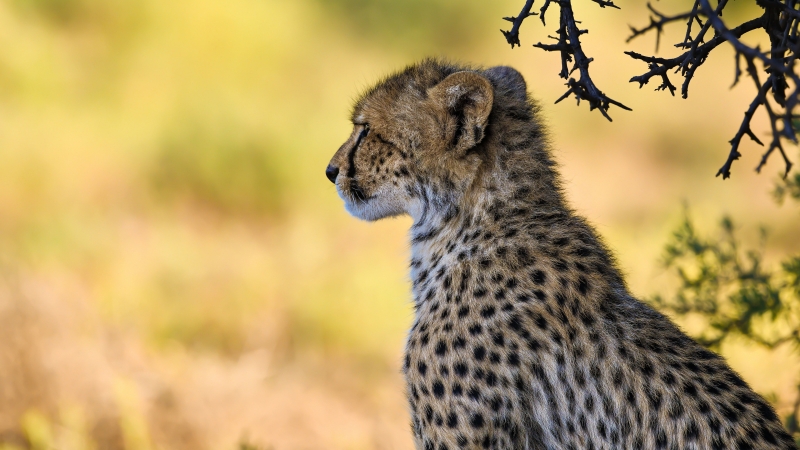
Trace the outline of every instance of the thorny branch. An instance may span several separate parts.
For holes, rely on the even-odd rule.
[[[581,46],[580,36],[589,32],[579,29],[572,9],[571,0],[545,0],[539,14],[543,24],[545,24],[545,14],[552,2],[560,6],[560,19],[556,37],[550,37],[557,42],[553,44],[538,43],[533,46],[548,51],[559,52],[561,56],[562,68],[558,76],[567,80],[568,90],[555,102],[557,103],[573,94],[579,104],[582,99],[588,102],[591,110],[598,109],[607,120],[612,121],[607,112],[611,105],[630,110],[627,106],[607,96],[594,84],[589,72],[589,64],[594,60],[585,54]],[[510,31],[502,31],[511,46],[520,45],[519,38],[519,27],[524,19],[536,13],[529,13],[534,1],[528,0],[518,16],[505,19],[515,23]],[[608,7],[617,8],[613,1],[603,0],[592,0],[601,7]],[[577,80],[570,76],[577,70],[580,76]]]
[[[511,31],[500,30],[506,38],[507,42],[511,45],[512,49],[516,46],[521,46],[519,39],[519,29],[524,19],[532,15],[536,15],[536,13],[531,13],[530,11],[534,0],[527,0],[522,10],[518,16],[514,17],[504,17],[503,19],[513,23]]]
[[[630,25],[629,27],[632,33],[625,42],[629,42],[635,38],[652,30],[656,30],[656,53],[659,48],[661,34],[663,33],[663,27],[669,23],[681,20],[689,19],[688,27],[691,27],[692,21],[697,20],[702,27],[702,24],[696,16],[689,12],[672,16],[667,16],[654,9],[648,1],[647,7],[656,17],[650,16],[650,24],[644,28],[638,29]]]
[[[695,0],[690,11],[671,16],[660,13],[648,3],[648,7],[653,14],[650,25],[640,29],[632,27],[628,41],[652,31],[656,32],[657,45],[664,26],[672,22],[686,21],[686,33],[683,41],[674,46],[684,50],[682,54],[670,59],[644,55],[634,52],[624,52],[633,58],[648,63],[648,71],[629,80],[638,83],[641,87],[655,77],[660,77],[661,83],[655,90],[669,90],[673,95],[676,88],[669,78],[669,72],[678,73],[684,78],[681,88],[682,97],[687,98],[689,86],[697,69],[706,61],[710,53],[721,44],[727,42],[733,46],[735,54],[734,86],[742,76],[741,61],[745,63],[746,73],[755,83],[757,91],[755,97],[746,110],[739,128],[730,142],[731,147],[727,159],[716,174],[729,179],[732,162],[740,158],[739,145],[745,135],[758,144],[763,145],[751,129],[751,121],[757,109],[762,108],[769,117],[772,139],[755,170],[760,172],[773,152],[777,149],[783,158],[786,176],[792,168],[792,163],[787,157],[783,147],[783,140],[788,139],[796,143],[797,139],[793,126],[794,110],[800,99],[800,79],[793,68],[800,43],[797,32],[800,15],[798,0],[760,0],[756,2],[764,11],[762,15],[729,29],[720,18],[728,0],[719,0],[715,9],[708,0]],[[764,52],[757,46],[746,45],[740,39],[745,33],[761,29],[771,39],[769,52]],[[762,84],[756,62],[761,64],[768,78]],[[692,27],[696,23],[700,30],[693,33]],[[706,40],[707,32],[713,32],[713,36]],[[788,95],[789,83],[793,86]]]
[[[735,52],[735,69],[733,86],[737,84],[743,72],[741,68],[744,60],[746,75],[752,79],[758,89],[755,97],[746,110],[738,131],[731,140],[728,158],[716,174],[729,179],[732,162],[740,158],[739,146],[743,137],[747,136],[759,145],[763,145],[750,128],[751,121],[757,110],[762,109],[769,117],[772,139],[755,170],[759,173],[776,149],[783,158],[786,177],[793,166],[782,145],[787,139],[797,144],[796,128],[800,127],[799,117],[793,113],[800,100],[800,76],[794,71],[800,44],[800,0],[756,0],[756,4],[763,10],[763,14],[729,29],[720,18],[729,0],[717,0],[716,7],[712,7],[710,0],[694,0],[690,10],[669,16],[657,10],[649,3],[650,23],[642,28],[630,27],[631,33],[627,42],[653,31],[656,35],[656,52],[665,26],[675,23],[684,23],[686,30],[683,40],[675,45],[683,53],[673,58],[649,56],[630,51],[625,53],[635,59],[646,63],[649,70],[630,79],[642,87],[655,77],[661,81],[655,90],[667,90],[674,96],[677,88],[670,78],[671,73],[682,76],[681,95],[687,99],[692,78],[714,50],[724,43],[731,44]],[[554,44],[536,43],[534,47],[560,53],[562,65],[559,75],[567,81],[568,91],[557,102],[573,94],[577,100],[588,100],[591,109],[597,108],[609,121],[608,108],[613,105],[629,110],[624,105],[609,98],[598,89],[590,77],[589,64],[594,60],[584,54],[579,37],[589,32],[578,28],[572,8],[572,0],[544,0],[539,13],[540,18],[545,24],[545,14],[552,2],[560,7],[560,20]],[[527,0],[519,15],[505,19],[514,23],[510,31],[503,31],[507,41],[513,47],[520,44],[519,29],[524,19],[537,14],[531,12],[534,0]],[[769,38],[770,48],[763,52],[759,47],[745,44],[739,39],[745,34],[759,29]],[[591,0],[600,6],[618,8],[611,0]],[[759,80],[757,62],[767,77],[763,83]],[[577,70],[580,76],[577,80],[569,77]]]

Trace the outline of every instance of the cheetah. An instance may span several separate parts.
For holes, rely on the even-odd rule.
[[[353,133],[334,155],[326,171],[351,215],[369,221],[406,214],[411,216],[411,277],[415,316],[407,341],[403,365],[415,445],[418,450],[491,449],[784,449],[796,447],[769,404],[757,394],[717,355],[692,340],[666,317],[632,296],[609,250],[591,226],[567,206],[538,105],[529,97],[523,76],[511,67],[473,68],[430,59],[397,72],[367,91],[356,103],[352,113]]]

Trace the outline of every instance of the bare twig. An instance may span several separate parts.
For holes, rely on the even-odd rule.
[[[702,45],[691,48],[677,57],[669,59],[647,56],[631,51],[624,52],[635,59],[647,62],[649,71],[641,75],[633,77],[629,81],[639,83],[641,89],[653,76],[662,76],[662,85],[657,90],[664,89],[664,85],[672,86],[666,73],[673,68],[680,72],[684,79],[681,90],[682,97],[687,99],[689,86],[695,72],[706,60],[710,52],[727,41],[723,36],[718,35]],[[762,16],[744,23],[730,31],[734,35],[739,36],[762,27],[765,21]],[[674,96],[674,89],[670,90]]]
[[[670,79],[670,71],[683,77],[680,96],[687,98],[694,75],[714,50],[724,43],[730,43],[735,50],[735,68],[733,86],[737,84],[744,72],[757,86],[757,94],[746,110],[744,118],[732,140],[728,158],[716,174],[729,179],[731,164],[742,155],[739,150],[742,138],[746,135],[758,144],[763,145],[751,129],[752,117],[761,107],[769,119],[772,138],[755,170],[760,172],[776,149],[783,159],[786,177],[793,166],[783,147],[783,139],[797,143],[795,110],[800,102],[800,76],[794,71],[800,46],[800,0],[756,0],[756,4],[765,11],[762,15],[728,29],[720,18],[729,0],[719,0],[713,9],[709,0],[694,0],[689,11],[673,15],[664,14],[648,3],[650,24],[640,28],[632,27],[628,42],[652,31],[656,33],[656,52],[660,45],[660,39],[666,25],[684,21],[686,30],[683,40],[674,45],[683,52],[674,58],[649,56],[630,51],[624,53],[647,64],[647,71],[630,79],[642,87],[656,76],[661,82],[655,90],[665,90],[674,96],[677,88]],[[544,0],[539,13],[540,18],[545,24],[545,14],[552,3],[560,7],[560,23],[552,44],[537,43],[533,46],[547,51],[560,53],[562,65],[558,75],[566,80],[567,90],[556,102],[571,96],[589,102],[590,109],[598,109],[609,121],[608,109],[612,105],[628,110],[626,106],[610,98],[597,88],[590,76],[589,65],[593,60],[585,54],[579,37],[589,31],[579,29],[573,13],[571,0]],[[503,32],[511,46],[519,45],[519,27],[524,19],[535,14],[530,12],[534,1],[528,0],[518,16],[505,19],[515,23],[511,30]],[[757,46],[745,45],[740,39],[743,35],[761,29],[770,39],[770,48],[764,52]],[[611,0],[591,0],[602,7],[618,8]],[[760,71],[768,74],[763,84],[759,78],[756,61],[762,66]],[[577,71],[579,75],[577,79],[570,76]],[[741,61],[745,62],[746,71],[742,70]]]
[[[647,6],[654,16],[650,16],[650,24],[643,28],[639,29],[629,25],[632,34],[626,39],[627,43],[639,36],[643,35],[652,30],[656,30],[656,52],[658,52],[661,34],[663,33],[663,27],[668,24],[675,21],[688,19],[693,20],[696,18],[696,14],[689,12],[672,16],[666,16],[658,11],[648,2]]]
[[[560,17],[559,28],[556,32],[556,36],[550,37],[557,42],[550,44],[536,43],[534,47],[553,52],[559,52],[561,56],[562,67],[559,76],[567,80],[567,92],[556,100],[556,104],[568,96],[574,96],[579,103],[582,99],[588,102],[591,110],[598,109],[604,117],[611,121],[608,110],[613,105],[629,111],[630,108],[607,96],[594,84],[589,72],[589,65],[593,60],[584,53],[579,37],[589,31],[579,29],[572,9],[571,0],[545,0],[539,14],[543,24],[545,23],[545,14],[552,3],[558,4],[560,11]],[[507,41],[513,47],[519,44],[519,26],[524,19],[534,14],[530,12],[533,1],[528,0],[518,16],[505,19],[515,23],[510,31],[503,31]],[[592,0],[601,7],[618,8],[611,0]],[[580,74],[577,80],[571,76],[576,70]]]
[[[717,14],[713,14],[708,0],[699,0],[702,9],[708,16],[708,21],[714,28],[716,33],[732,45],[737,53],[737,59],[741,56],[748,64],[748,74],[759,87],[758,93],[747,112],[754,111],[753,106],[763,105],[769,118],[772,135],[772,141],[755,169],[759,173],[776,148],[782,156],[785,166],[784,178],[787,176],[793,165],[787,156],[782,144],[782,138],[787,138],[796,143],[797,138],[791,123],[792,111],[798,100],[800,83],[800,78],[794,73],[793,69],[782,56],[783,50],[779,48],[780,42],[771,38],[773,56],[778,54],[779,58],[769,57],[757,47],[753,48],[741,42],[737,34],[727,28]],[[738,145],[741,138],[740,132],[745,125],[749,131],[749,119],[747,113],[739,131],[731,142],[732,146],[728,159],[716,174],[724,179],[730,177],[730,166],[733,160],[738,159]],[[772,28],[781,26],[780,20],[775,21],[775,10],[766,7],[764,15],[759,18],[763,23],[762,27],[768,31]],[[759,81],[758,72],[754,62],[757,58],[763,63],[769,76],[763,86]],[[784,112],[779,114],[774,111],[765,95],[770,89],[777,103],[785,108]],[[786,77],[792,79],[795,89],[788,99],[785,96]],[[789,59],[793,61],[795,57],[792,55]],[[787,20],[785,26],[792,21]],[[779,127],[780,122],[783,126]]]
[[[697,69],[706,61],[710,53],[723,43],[730,43],[735,51],[735,68],[733,85],[737,84],[742,74],[741,61],[745,61],[747,74],[756,84],[757,94],[747,109],[740,127],[730,142],[731,146],[727,159],[717,173],[725,179],[730,177],[730,169],[733,162],[741,156],[739,149],[742,137],[746,135],[758,144],[763,145],[751,129],[750,123],[756,111],[762,107],[770,119],[772,138],[756,169],[759,172],[776,149],[783,158],[787,175],[792,166],[782,145],[782,139],[797,140],[792,123],[792,112],[800,100],[800,78],[794,73],[795,49],[800,49],[797,31],[800,14],[795,8],[796,0],[759,0],[758,4],[764,9],[764,14],[730,29],[725,26],[720,17],[728,0],[720,0],[714,9],[708,0],[695,0],[690,11],[672,16],[665,15],[648,5],[652,14],[649,25],[640,29],[631,27],[632,33],[628,41],[654,30],[660,36],[664,25],[686,19],[686,36],[676,47],[684,49],[683,53],[673,58],[663,58],[642,55],[635,52],[626,52],[630,57],[648,63],[648,71],[630,79],[641,87],[655,77],[660,77],[661,83],[655,90],[669,90],[673,96],[676,89],[669,77],[669,72],[673,70],[684,78],[681,89],[682,98],[687,98],[689,86]],[[740,37],[753,30],[763,30],[770,38],[770,50],[767,54],[758,47],[751,47],[741,42]],[[754,61],[761,61],[768,76],[764,83],[760,82]],[[692,25],[696,22],[702,27],[695,35],[692,31]],[[778,112],[770,102],[770,98],[784,109]],[[715,36],[705,42],[705,35],[712,29]],[[787,96],[788,81],[795,87]]]
[[[526,18],[537,14],[530,12],[534,0],[527,0],[519,15],[515,17],[506,17],[502,18],[513,23],[511,30],[508,31],[500,30],[513,49],[515,45],[517,46],[521,46],[519,38],[519,29],[522,23]]]

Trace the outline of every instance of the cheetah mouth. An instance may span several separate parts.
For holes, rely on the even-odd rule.
[[[347,202],[356,205],[361,205],[367,203],[375,197],[375,195],[367,195],[363,189],[354,178],[344,177],[344,179],[340,180],[337,187],[341,198]]]
[[[365,203],[371,199],[372,197],[365,194],[363,190],[358,184],[355,180],[352,180],[350,184],[349,190],[350,196],[355,202]]]

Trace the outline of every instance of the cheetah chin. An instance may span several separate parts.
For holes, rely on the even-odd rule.
[[[412,216],[410,266],[415,316],[406,345],[403,366],[415,445],[418,450],[495,449],[786,449],[796,447],[770,405],[731,369],[721,357],[697,344],[666,317],[631,296],[613,257],[594,229],[568,206],[538,105],[529,97],[523,76],[510,67],[473,68],[429,59],[388,77],[364,93],[356,103],[352,112],[353,132],[332,158],[326,172],[352,216],[369,221],[404,214]]]

